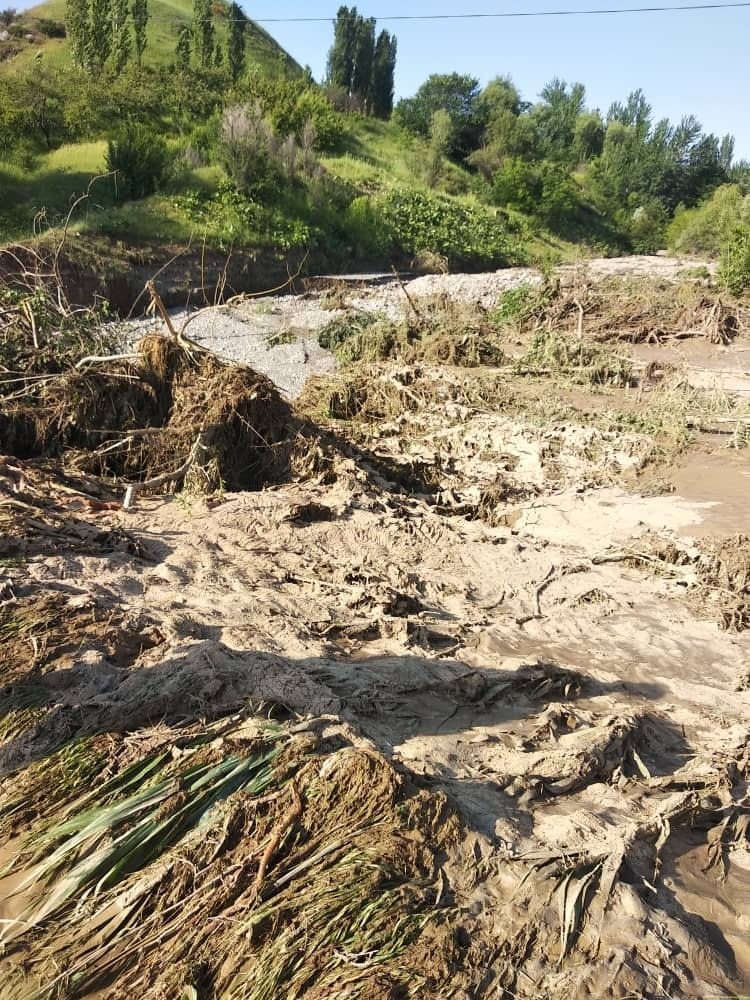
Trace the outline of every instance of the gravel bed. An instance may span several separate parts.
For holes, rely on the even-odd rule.
[[[336,358],[318,345],[317,335],[329,322],[351,310],[380,313],[397,322],[409,308],[407,296],[416,300],[444,294],[454,300],[493,308],[505,292],[522,284],[538,284],[543,280],[540,272],[527,268],[512,268],[489,273],[424,275],[401,284],[396,280],[384,281],[382,275],[367,289],[358,284],[347,290],[345,281],[333,292],[321,291],[298,295],[250,298],[230,306],[200,310],[192,313],[182,310],[171,313],[175,327],[180,329],[187,320],[186,334],[224,358],[246,364],[265,374],[291,399],[298,397],[310,375],[335,371]],[[692,263],[674,258],[653,256],[591,260],[581,265],[567,265],[557,269],[563,279],[583,272],[591,279],[613,276],[676,279]],[[141,319],[121,324],[124,347],[129,350],[145,332],[162,329],[161,320]],[[694,265],[713,267],[696,261]]]

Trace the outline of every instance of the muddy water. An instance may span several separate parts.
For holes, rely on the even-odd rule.
[[[734,450],[726,448],[719,452],[690,454],[669,475],[680,501],[701,505],[699,519],[688,525],[681,526],[679,532],[683,535],[697,538],[720,535],[750,534],[750,453],[748,449]]]

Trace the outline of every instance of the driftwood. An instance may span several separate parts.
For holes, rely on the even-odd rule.
[[[178,469],[139,483],[131,484],[127,487],[123,503],[124,510],[132,508],[134,499],[137,493],[163,485],[169,482],[183,479],[191,468],[201,450],[207,450],[203,440],[203,433],[201,432],[192,447],[186,460]]]

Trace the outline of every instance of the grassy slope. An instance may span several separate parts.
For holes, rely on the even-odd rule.
[[[174,194],[187,190],[215,191],[223,176],[219,167],[188,171],[173,180],[165,192],[139,202],[115,206],[111,187],[104,179],[94,184],[90,201],[76,212],[74,227],[80,231],[110,236],[128,242],[182,243],[195,238],[205,239],[208,245],[223,247],[237,239],[226,219],[212,218],[197,225]],[[106,149],[104,141],[65,145],[40,158],[31,172],[0,162],[0,231],[6,239],[27,236],[37,213],[45,211],[47,223],[58,224],[72,202],[103,169]],[[428,152],[426,142],[407,136],[390,123],[352,116],[346,143],[340,155],[323,157],[323,165],[332,174],[363,192],[376,192],[394,184],[425,189],[423,174]],[[190,21],[193,0],[151,0],[152,17],[145,59],[152,64],[168,64],[173,58],[177,27]],[[300,68],[260,26],[249,24],[248,64],[264,71]],[[68,43],[64,40],[50,40],[36,33],[34,43],[13,41],[23,49],[12,59],[0,64],[0,73],[25,67],[40,49],[47,64],[64,66],[68,58]],[[466,202],[477,203],[476,181],[468,172],[445,160],[436,188]],[[529,254],[538,258],[573,259],[578,251],[561,239],[529,234]],[[22,15],[23,24],[33,31],[38,17],[63,20],[66,0],[49,0]],[[223,37],[224,27],[219,23],[219,37]]]
[[[39,158],[31,170],[0,161],[0,238],[19,238],[29,235],[36,215],[42,211],[53,224],[65,215],[72,200],[87,189],[89,182],[104,169],[106,146],[104,142],[87,142],[78,144],[67,144]],[[48,39],[37,31],[37,18],[64,21],[65,0],[49,0],[21,14],[17,22],[34,35],[34,42],[16,39],[0,44],[0,55],[9,49],[21,49],[11,59],[0,59],[0,73],[11,73],[29,68],[41,50],[45,64],[54,67],[69,65],[69,47],[67,39]],[[148,29],[148,41],[144,59],[148,65],[167,65],[173,60],[178,26],[189,23],[192,15],[192,0],[150,0],[151,20]],[[149,219],[150,209],[147,203],[123,213],[123,220],[132,219],[134,238],[160,238],[179,239],[190,235],[190,223],[174,217],[174,209],[156,199],[161,219]],[[247,64],[267,73],[281,69],[299,71],[300,67],[263,28],[251,22],[248,27]],[[99,182],[92,191],[92,205],[109,208],[113,200],[106,182]],[[193,187],[205,186],[206,180],[197,171],[195,177],[182,178]],[[219,21],[216,29],[220,40],[224,40],[226,27]],[[88,225],[86,219],[81,219],[83,229]]]
[[[24,13],[18,20],[35,36],[33,43],[14,39],[5,45],[21,48],[13,58],[0,62],[0,72],[27,67],[41,49],[46,62],[54,67],[67,63],[69,47],[67,40],[49,39],[35,31],[37,17],[64,22],[65,0],[48,0]],[[148,64],[165,65],[173,61],[179,25],[190,23],[192,15],[192,0],[150,0],[149,6],[151,18],[148,28],[148,42],[144,58]],[[263,28],[251,21],[248,27],[247,54],[248,64],[257,66],[265,71],[282,66],[291,70],[300,70],[299,65]],[[224,40],[226,28],[219,18],[216,29],[220,39]]]

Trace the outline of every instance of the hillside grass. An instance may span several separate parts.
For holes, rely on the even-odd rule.
[[[425,251],[439,260],[444,253],[460,268],[462,259],[472,267],[524,262],[557,263],[580,255],[573,246],[546,233],[519,212],[496,210],[477,175],[443,157],[436,167],[427,141],[406,133],[394,123],[352,114],[345,117],[344,135],[336,151],[319,157],[328,180],[323,185],[315,180],[266,194],[261,204],[235,195],[224,170],[216,165],[189,169],[178,161],[158,192],[139,201],[119,202],[113,179],[105,177],[107,140],[70,142],[50,151],[40,151],[23,166],[0,161],[0,240],[22,240],[60,225],[77,197],[90,189],[90,197],[76,209],[70,230],[127,243],[185,244],[199,239],[206,247],[224,250],[231,247],[280,253],[296,248],[321,249],[334,267],[356,260],[387,267],[392,255],[383,248],[377,251],[363,235],[363,223],[346,219],[346,206],[354,200],[373,197],[379,212],[392,192],[399,198],[418,196],[423,202],[405,206],[392,250],[401,245],[409,259]],[[144,63],[165,66],[173,60],[177,26],[191,21],[192,0],[152,0],[148,42]],[[263,29],[251,22],[248,27],[247,63],[249,72],[274,76],[299,71],[298,65]],[[43,65],[65,67],[68,59],[68,41],[44,38],[35,32],[37,40],[0,66],[0,72],[28,64],[41,48]],[[21,23],[33,30],[36,19],[64,20],[65,0],[49,0],[20,16]],[[175,131],[166,138],[175,153],[181,153],[190,140]],[[426,217],[445,212],[455,221],[441,225]],[[217,18],[217,39],[222,42],[227,27]],[[423,235],[411,239],[411,222]],[[457,226],[463,230],[460,238],[453,239]],[[172,130],[165,119],[160,127]]]
[[[18,52],[10,58],[0,59],[0,72],[28,68],[37,57],[37,53],[41,51],[46,64],[55,69],[69,64],[69,44],[67,39],[51,39],[40,34],[36,28],[37,19],[44,18],[60,22],[65,21],[65,0],[48,0],[18,15],[18,22],[26,27],[35,37],[32,43],[23,38],[0,44],[0,56],[4,47],[6,52],[18,48]],[[149,65],[159,66],[168,65],[174,61],[178,26],[190,23],[192,16],[192,0],[150,0],[149,6],[150,16],[144,62]],[[264,73],[281,69],[288,72],[301,72],[301,67],[273,38],[264,28],[250,21],[247,28],[247,61]],[[227,29],[222,16],[216,18],[217,37],[221,44],[225,42]]]

